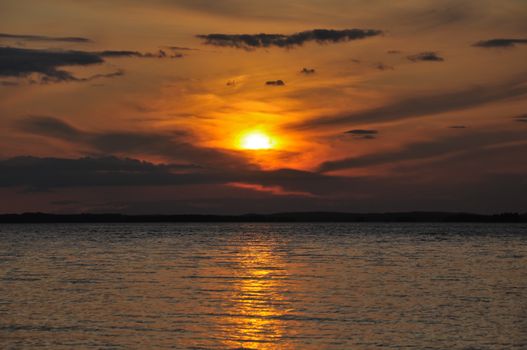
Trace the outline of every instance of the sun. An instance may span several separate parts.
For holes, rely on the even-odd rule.
[[[273,148],[273,142],[271,138],[266,134],[262,132],[258,131],[253,131],[255,132],[250,132],[242,136],[240,145],[242,149],[251,150],[267,150]]]

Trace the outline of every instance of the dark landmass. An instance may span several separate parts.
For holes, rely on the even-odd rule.
[[[228,215],[136,215],[114,214],[57,214],[35,213],[11,214],[0,214],[0,223],[158,223],[197,222],[326,222],[451,222],[512,223],[527,223],[527,214],[507,213],[488,215],[465,213],[431,212],[370,213],[309,212],[292,212],[290,213],[260,214]]]

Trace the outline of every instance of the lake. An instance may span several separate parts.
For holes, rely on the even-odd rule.
[[[0,349],[381,349],[527,349],[527,224],[376,224],[372,223],[312,224],[227,224],[82,224],[0,225]]]

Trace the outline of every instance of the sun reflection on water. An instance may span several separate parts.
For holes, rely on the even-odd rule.
[[[284,287],[283,282],[287,275],[279,256],[273,253],[273,245],[251,242],[244,246],[243,250],[238,253],[237,260],[239,264],[238,275],[236,279],[236,285],[233,289],[231,309],[227,313],[226,319],[222,320],[228,327],[224,344],[230,348],[247,349],[275,349],[284,334],[284,322],[283,317],[287,314],[289,304],[283,294]],[[287,348],[286,343],[279,348]]]

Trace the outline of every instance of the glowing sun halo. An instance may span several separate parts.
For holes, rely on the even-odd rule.
[[[250,132],[243,136],[241,140],[241,148],[249,150],[265,150],[273,148],[273,143],[270,137],[264,133],[260,132]]]

